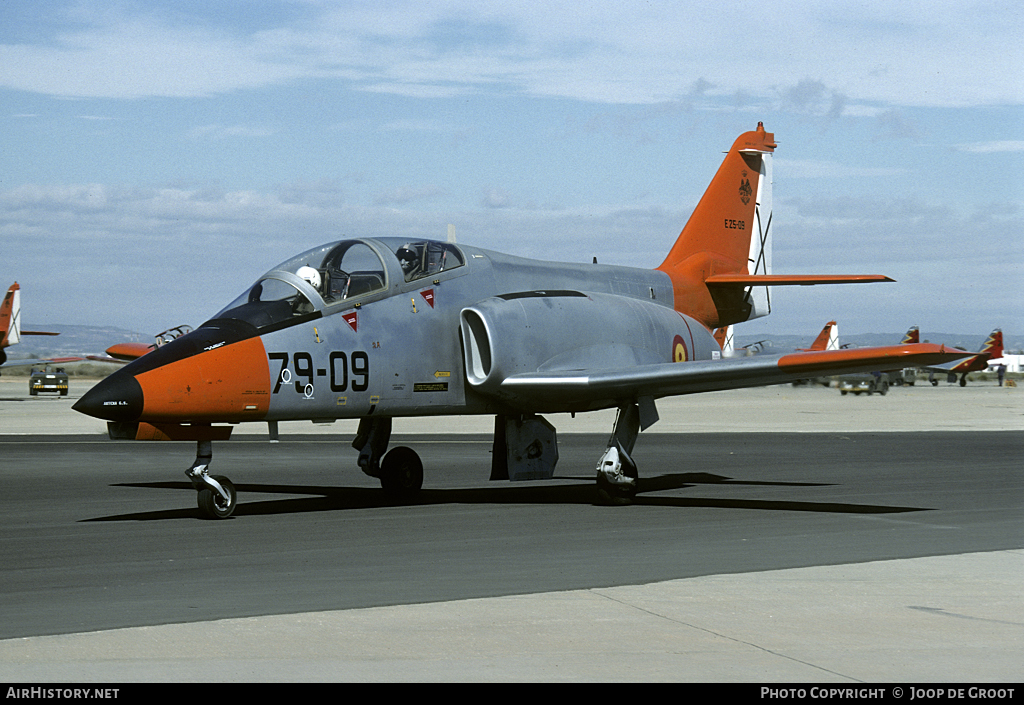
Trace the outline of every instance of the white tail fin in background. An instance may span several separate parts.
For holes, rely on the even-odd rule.
[[[736,357],[734,339],[734,326],[730,325],[715,330],[713,337],[722,349],[722,358]]]

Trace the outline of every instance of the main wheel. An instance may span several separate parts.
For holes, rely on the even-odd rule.
[[[380,480],[382,488],[389,494],[397,496],[409,496],[414,495],[421,489],[423,480],[423,466],[418,454],[410,448],[401,446],[393,449],[386,454],[382,460],[380,468]]]
[[[610,482],[600,472],[597,477],[596,485],[598,500],[598,504],[609,506],[626,506],[632,504],[638,491],[635,482],[630,485],[617,485]],[[631,473],[627,472],[627,475],[636,479],[635,472]]]
[[[235,487],[227,477],[218,475],[210,477],[220,483],[227,492],[230,498],[227,502],[217,491],[206,488],[199,490],[197,499],[200,515],[205,518],[214,519],[226,519],[232,515],[237,505],[237,496]]]

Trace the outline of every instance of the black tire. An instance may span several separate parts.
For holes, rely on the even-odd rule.
[[[423,466],[418,454],[410,448],[401,446],[393,449],[386,454],[382,460],[380,467],[380,482],[384,491],[391,495],[401,497],[408,497],[417,494],[422,487],[423,479]]]
[[[200,514],[203,518],[212,519],[226,519],[233,514],[237,505],[237,495],[235,487],[227,477],[217,475],[211,477],[223,486],[230,498],[230,502],[225,502],[218,492],[206,488],[199,490],[197,500]]]
[[[627,506],[632,504],[638,491],[635,483],[630,486],[615,485],[607,481],[602,474],[598,474],[597,481],[597,488],[598,504],[609,506]]]

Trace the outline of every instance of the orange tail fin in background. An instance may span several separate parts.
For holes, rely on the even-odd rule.
[[[814,340],[809,348],[799,349],[805,351],[837,350],[840,349],[838,341],[838,333],[836,321],[829,321],[824,327],[815,340]]]
[[[0,307],[0,349],[20,342],[20,287],[16,281],[8,290]]]

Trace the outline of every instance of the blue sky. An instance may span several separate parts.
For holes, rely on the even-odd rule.
[[[774,270],[778,273],[884,273],[897,284],[775,289],[773,315],[738,327],[737,335],[815,334],[828,319],[837,319],[844,333],[922,329],[984,335],[993,328],[1024,331],[1024,182],[1019,164],[1024,154],[1024,13],[1017,2],[769,2],[323,2],[315,0],[228,2],[39,2],[7,0],[0,4],[0,276],[22,284],[25,322],[119,326],[152,333],[180,323],[199,324],[231,300],[260,273],[297,252],[343,236],[444,237],[451,222],[460,242],[542,258],[653,267],[661,262],[735,137],[762,121],[780,144],[775,156]]]

